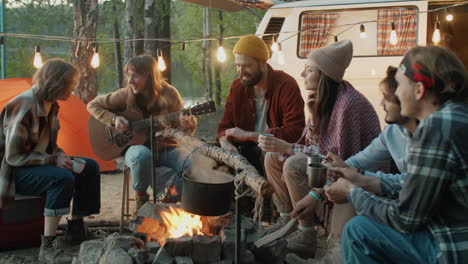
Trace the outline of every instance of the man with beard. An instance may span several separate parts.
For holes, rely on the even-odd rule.
[[[296,142],[299,138],[304,127],[304,105],[298,85],[294,78],[282,71],[273,70],[267,62],[269,58],[269,51],[263,40],[254,35],[248,35],[241,38],[233,49],[237,71],[239,77],[233,81],[225,105],[224,115],[219,125],[217,138],[223,150],[239,153],[247,158],[250,163],[256,167],[259,172],[263,175],[263,154],[257,145],[258,136],[263,133],[271,134],[288,142]]]
[[[388,124],[380,135],[372,141],[370,145],[363,150],[344,161],[339,156],[329,152],[325,158],[329,167],[337,167],[346,168],[345,170],[354,172],[352,182],[357,185],[370,192],[381,195],[381,178],[390,179],[400,182],[404,180],[407,170],[407,158],[411,135],[415,132],[417,125],[416,119],[400,115],[401,108],[400,103],[395,94],[396,89],[398,85],[395,79],[395,75],[397,71],[396,67],[389,66],[387,70],[387,76],[380,82],[380,89],[383,96],[381,105],[386,113],[385,120]],[[341,245],[339,239],[329,239],[327,253],[322,259],[310,259],[304,260],[293,254],[287,254],[286,261],[291,264],[336,263],[342,263],[341,258]],[[302,203],[298,203],[292,214],[300,217],[308,213],[314,202],[312,197],[307,197]],[[388,164],[393,159],[400,173],[396,174],[387,173],[377,170]],[[397,187],[391,191],[397,193],[402,189]]]
[[[390,179],[381,178],[381,197],[369,192],[349,180],[353,175],[341,168],[329,169],[328,175],[336,181],[326,188],[326,195],[336,203],[350,201],[359,215],[348,222],[343,232],[342,244],[344,263],[386,263],[390,261],[396,263],[468,263],[468,250],[466,246],[468,242],[468,139],[466,131],[468,124],[468,74],[462,62],[449,50],[435,46],[411,48],[405,55],[395,76],[398,84],[396,94],[401,103],[401,114],[415,118],[420,121],[411,141],[408,152],[407,174],[403,184]],[[401,190],[395,195],[392,191],[398,183]]]

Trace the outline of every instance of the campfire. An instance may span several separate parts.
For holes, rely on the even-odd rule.
[[[158,213],[161,219],[150,218],[148,217],[143,217],[141,224],[137,225],[135,231],[137,233],[141,233],[146,234],[146,242],[154,241],[163,246],[168,238],[179,238],[184,236],[205,235],[215,235],[209,232],[210,228],[208,227],[203,228],[203,222],[201,216],[188,213],[174,205],[170,205],[168,206],[161,206]],[[209,223],[206,220],[205,225]]]

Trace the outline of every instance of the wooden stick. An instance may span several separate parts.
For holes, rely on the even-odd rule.
[[[178,129],[168,128],[158,132],[154,135],[168,138],[175,138],[179,144],[193,149],[198,148],[201,153],[219,162],[223,163],[237,171],[241,171],[236,177],[241,177],[245,176],[245,183],[254,191],[262,196],[271,195],[273,191],[272,187],[265,177],[262,177],[255,168],[255,167],[250,164],[245,157],[237,153],[229,152],[224,150],[219,147],[204,142],[195,137],[186,134]]]

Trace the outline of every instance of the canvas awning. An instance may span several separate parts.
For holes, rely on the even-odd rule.
[[[206,7],[219,9],[223,11],[231,12],[235,12],[245,10],[245,8],[256,8],[265,9],[265,10],[278,3],[283,3],[282,1],[274,0],[178,0],[181,1],[191,3]]]

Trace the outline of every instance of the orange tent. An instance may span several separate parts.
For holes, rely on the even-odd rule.
[[[105,161],[101,160],[93,153],[89,139],[88,128],[88,122],[89,114],[87,111],[86,106],[80,99],[73,95],[66,101],[59,101],[60,109],[59,113],[60,127],[58,138],[58,144],[69,156],[82,156],[91,158],[95,160],[99,163],[101,171],[111,171],[116,169],[115,162],[113,161]],[[0,108],[3,109],[7,102],[17,95],[26,90],[31,88],[32,84],[32,78],[14,78],[10,79],[0,80]]]

